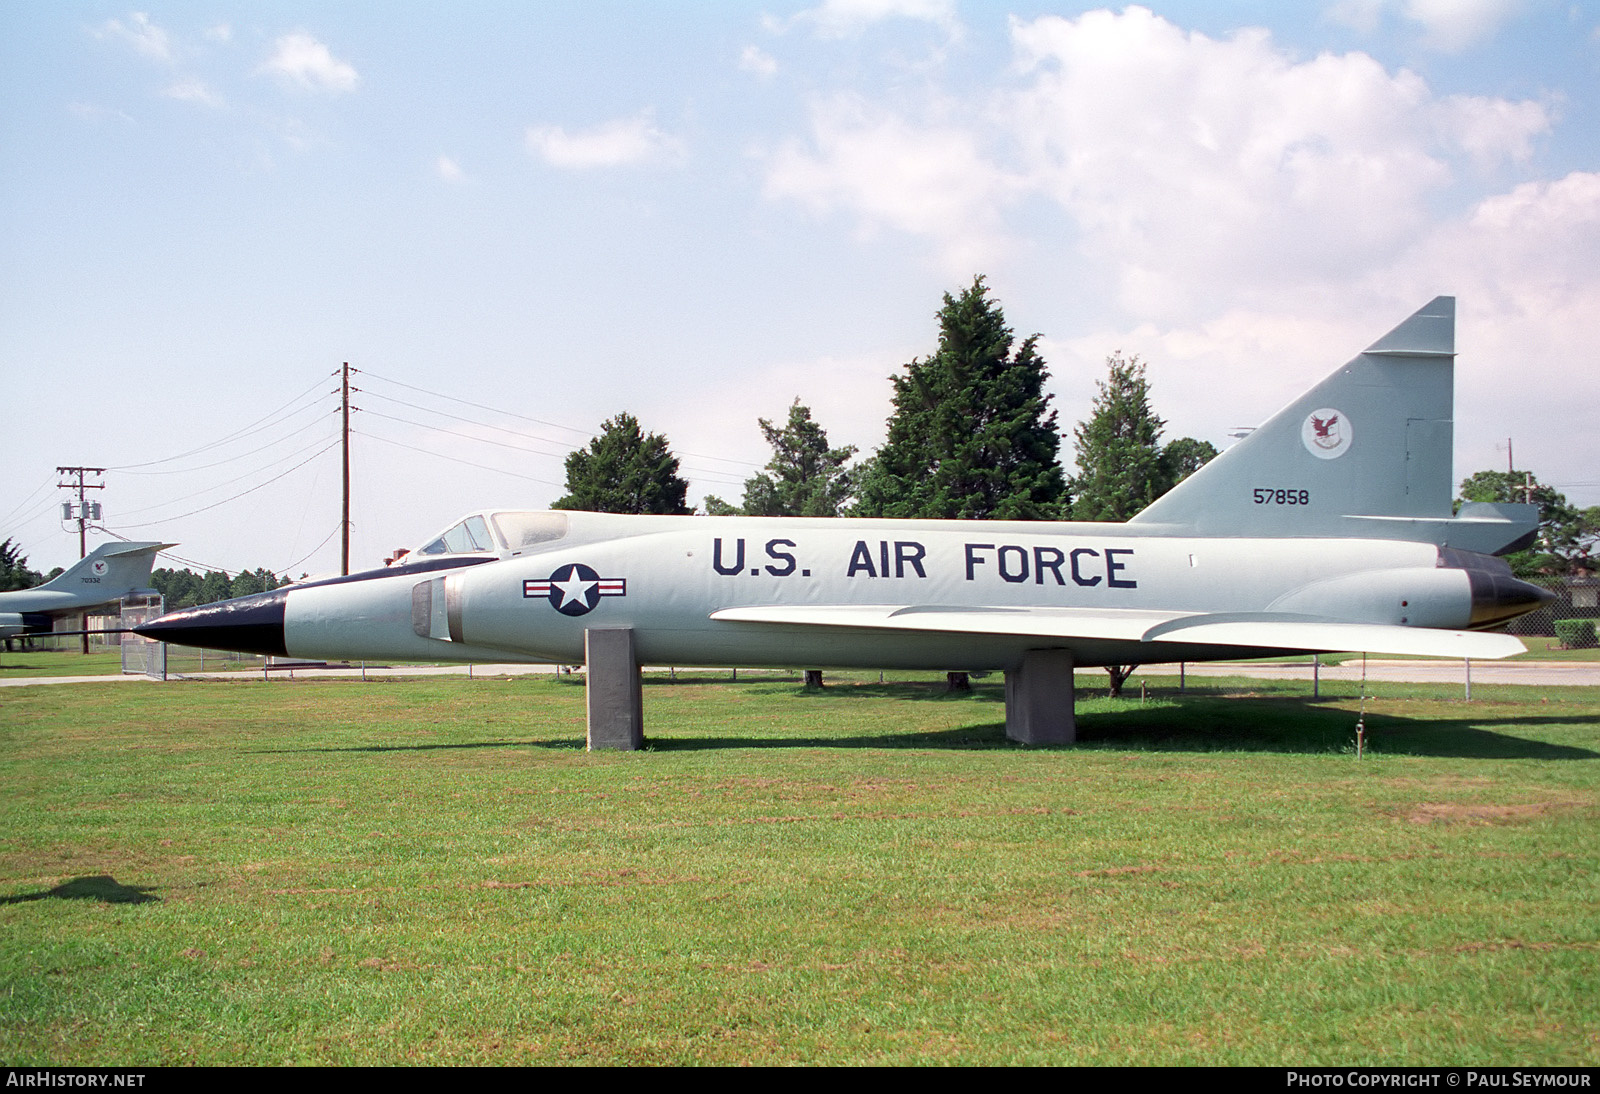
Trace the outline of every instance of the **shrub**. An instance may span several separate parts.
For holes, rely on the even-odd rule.
[[[1594,620],[1569,619],[1555,621],[1555,631],[1563,647],[1571,649],[1592,648],[1598,645]]]

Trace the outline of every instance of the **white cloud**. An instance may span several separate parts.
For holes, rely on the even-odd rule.
[[[569,133],[561,126],[533,126],[526,131],[526,142],[530,151],[552,166],[571,169],[625,166],[679,161],[687,154],[683,142],[656,127],[648,111],[637,117],[609,121],[584,131]]]
[[[739,60],[738,66],[742,71],[749,72],[764,78],[769,78],[776,74],[778,65],[775,59],[755,45],[746,45],[742,51]]]
[[[854,97],[842,96],[812,104],[810,141],[788,140],[767,159],[766,196],[796,200],[820,217],[842,209],[854,214],[867,235],[881,225],[936,239],[944,267],[955,276],[968,276],[1002,250],[1002,210],[1016,184],[986,158],[975,133],[964,125],[910,120]]]
[[[102,38],[117,38],[127,43],[141,55],[160,62],[171,62],[172,50],[170,38],[166,31],[151,22],[147,13],[135,12],[130,14],[127,24],[115,18],[108,20],[93,33]]]
[[[451,158],[441,154],[436,160],[436,171],[440,178],[451,183],[458,183],[466,181],[467,176],[460,166]]]
[[[194,78],[183,78],[167,87],[163,93],[164,97],[211,107],[223,106],[222,99],[201,80]]]
[[[1245,30],[1223,40],[1183,30],[1143,8],[1013,22],[1014,82],[976,104],[929,100],[911,115],[857,99],[836,99],[814,108],[808,140],[791,139],[767,160],[766,194],[798,201],[815,213],[851,212],[867,230],[884,226],[929,239],[952,269],[993,269],[983,260],[1019,237],[1006,221],[1023,200],[1042,198],[1063,216],[1074,247],[1099,270],[1132,316],[1177,322],[1253,292],[1308,285],[1385,266],[1424,233],[1464,165],[1487,167],[1525,157],[1551,123],[1550,110],[1535,102],[1435,94],[1414,72],[1391,72],[1362,52],[1297,59],[1275,45],[1265,30]]]
[[[76,117],[87,122],[97,122],[105,120],[112,120],[125,123],[133,123],[133,117],[120,109],[104,107],[91,103],[78,101],[69,104],[67,109]]]
[[[790,23],[811,25],[819,36],[830,38],[849,37],[860,33],[873,24],[896,18],[927,22],[942,29],[953,38],[959,35],[960,29],[953,0],[825,0],[819,6],[802,12],[793,17]]]
[[[1386,12],[1392,12],[1421,28],[1425,45],[1446,52],[1459,52],[1493,35],[1503,25],[1518,15],[1526,5],[1524,0],[1336,0],[1325,7],[1323,16],[1330,21],[1347,26],[1363,34],[1370,34],[1378,29]]]
[[[209,28],[203,33],[208,40],[224,43],[230,42],[232,38],[232,30],[230,24],[220,23]]]
[[[1462,214],[1419,232],[1412,244],[1387,265],[1312,286],[1254,286],[1250,304],[1219,308],[1195,319],[1168,325],[1146,322],[1044,344],[1043,351],[1063,380],[1063,418],[1087,410],[1089,379],[1101,372],[1104,353],[1119,347],[1149,359],[1155,405],[1169,416],[1168,436],[1188,434],[1221,443],[1229,426],[1256,424],[1437,294],[1456,295],[1458,308],[1455,438],[1457,480],[1479,469],[1503,464],[1503,440],[1514,437],[1518,462],[1551,483],[1592,483],[1600,458],[1600,436],[1588,425],[1588,408],[1600,404],[1600,368],[1595,368],[1592,332],[1600,326],[1600,173],[1576,172],[1558,180],[1527,183],[1480,200]],[[1593,486],[1569,491],[1576,498],[1595,496]],[[1222,385],[1230,401],[1218,400]]]
[[[333,56],[326,45],[303,31],[278,37],[271,54],[258,71],[270,73],[288,82],[309,90],[338,93],[352,90],[360,79],[353,66]]]
[[[1436,48],[1449,52],[1458,52],[1494,34],[1499,27],[1519,13],[1523,5],[1522,0],[1404,0],[1404,16],[1423,27],[1425,41]]]
[[[1080,226],[1089,253],[1118,265],[1124,303],[1138,313],[1161,314],[1198,303],[1196,287],[1231,287],[1241,280],[1318,277],[1386,261],[1429,218],[1428,199],[1452,181],[1451,158],[1466,151],[1490,158],[1524,149],[1528,135],[1549,123],[1537,105],[1440,100],[1411,72],[1390,73],[1365,53],[1327,54],[1297,63],[1256,29],[1221,40],[1182,30],[1142,8],[1125,13],[1091,12],[1076,20],[1048,17],[1012,26],[1020,70],[1029,80],[1005,113],[1013,120],[1030,179]]]
[[[1385,0],[1336,0],[1324,8],[1324,18],[1331,22],[1348,27],[1362,33],[1371,33],[1377,29],[1380,23]]]

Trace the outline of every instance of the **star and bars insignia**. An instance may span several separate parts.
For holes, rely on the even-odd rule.
[[[585,565],[576,563],[560,567],[545,580],[524,580],[523,595],[525,599],[547,598],[556,611],[569,616],[582,616],[597,607],[602,597],[626,595],[626,578],[601,578],[595,570]]]

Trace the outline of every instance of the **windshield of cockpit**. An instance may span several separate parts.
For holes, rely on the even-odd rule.
[[[552,511],[497,511],[470,515],[415,551],[416,556],[433,557],[460,554],[476,554],[517,555],[538,545],[564,539],[569,529],[567,513]]]
[[[417,550],[416,554],[424,556],[435,556],[451,554],[498,553],[499,549],[492,537],[483,515],[473,515],[458,523]]]

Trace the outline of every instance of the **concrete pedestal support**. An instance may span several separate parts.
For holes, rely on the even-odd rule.
[[[587,749],[638,750],[643,747],[642,683],[631,627],[591,628],[585,630]]]
[[[1025,653],[1020,668],[1005,672],[1006,732],[1008,738],[1026,744],[1064,744],[1075,742],[1074,667],[1071,652],[1066,650],[1032,650]]]

